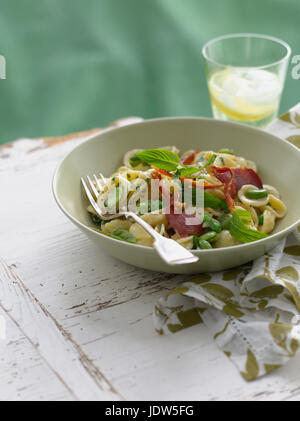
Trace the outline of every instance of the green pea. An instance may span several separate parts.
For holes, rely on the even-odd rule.
[[[212,231],[211,231],[209,232],[208,232],[199,237],[199,242],[204,241],[210,242],[214,242],[218,237],[218,234],[216,232]]]
[[[200,249],[211,249],[213,248],[211,244],[207,241],[203,240],[201,240],[200,239],[199,244]]]
[[[219,219],[219,221],[221,225],[222,229],[227,230],[230,228],[230,221],[231,223],[232,215],[230,214],[226,214],[222,215]]]
[[[211,215],[205,214],[203,220],[204,227],[206,226],[210,228],[211,230],[217,232],[215,233],[219,233],[222,229],[222,227],[220,223],[215,219],[210,216]]]
[[[264,223],[264,216],[262,213],[261,216],[260,214],[258,218],[259,224],[259,225],[263,225]]]
[[[201,237],[194,236],[193,239],[193,249],[212,249],[212,247],[209,241],[201,239]]]
[[[264,189],[256,189],[254,190],[249,190],[246,194],[247,198],[256,200],[258,199],[262,199],[268,197],[269,193],[268,190]]]

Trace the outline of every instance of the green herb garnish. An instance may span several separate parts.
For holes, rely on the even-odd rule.
[[[174,178],[180,178],[189,177],[193,175],[198,173],[214,163],[215,160],[217,156],[216,155],[212,155],[202,167],[193,167],[185,165],[182,164],[178,166],[176,171],[174,175]]]
[[[136,243],[136,238],[128,231],[126,230],[122,230],[121,229],[114,231],[111,235],[113,236],[111,237],[127,242],[132,243]]]
[[[204,190],[201,189],[203,193],[203,202],[204,200],[203,207],[206,208],[210,208],[216,210],[222,210],[226,212],[229,210],[228,206],[225,200],[222,200]],[[197,204],[197,187],[193,187],[189,188],[188,189],[184,188],[184,183],[182,183],[181,197],[181,201],[183,204],[183,202],[187,204],[192,204],[192,206],[196,206]]]
[[[130,158],[130,165],[134,168],[141,164],[142,164],[141,158],[140,160],[137,156],[134,156]]]
[[[136,157],[139,161],[148,165],[153,166],[166,171],[176,171],[177,168],[180,161],[180,159],[178,155],[170,151],[162,149],[152,149],[143,151],[136,154],[132,159]]]
[[[156,167],[159,169],[170,172],[170,171],[175,172],[174,177],[175,178],[189,177],[201,171],[207,167],[213,164],[217,156],[213,154],[203,167],[193,167],[186,165],[180,163],[180,159],[177,154],[167,150],[163,149],[150,149],[138,153],[130,159],[130,163],[132,167],[135,167],[142,163],[151,166]]]
[[[246,224],[249,224],[251,221],[251,215],[248,211],[240,210],[236,210],[233,215],[230,221],[229,230],[232,236],[238,240],[243,243],[248,243],[263,239],[268,237],[268,235],[263,233],[259,231],[254,230],[247,227]]]
[[[222,230],[222,226],[221,226],[220,222],[210,216],[211,215],[205,214],[203,220],[203,227],[206,228],[208,227],[209,228],[213,231],[217,233],[218,233]]]
[[[206,191],[204,191],[204,207],[207,208],[211,208],[215,210],[221,210],[228,211],[228,206],[225,200],[222,200],[211,194]]]
[[[97,225],[101,226],[102,222],[103,222],[101,218],[97,215],[93,214],[95,213],[89,212],[92,222],[96,225]]]
[[[215,161],[217,157],[217,155],[213,154],[206,163],[201,169],[204,169],[211,165],[213,165],[213,164]]]
[[[91,229],[104,235],[108,237],[133,244],[137,243],[136,242],[136,239],[129,231],[125,230],[117,230],[115,231],[111,234],[104,232],[103,231],[99,229],[94,227],[90,227]]]
[[[182,178],[189,177],[193,175],[199,173],[197,172],[201,171],[201,168],[194,167],[190,167],[185,165],[179,165],[176,170],[174,174],[174,178]]]
[[[223,230],[229,230],[230,226],[230,222],[232,218],[232,215],[230,214],[224,214],[218,218]]]

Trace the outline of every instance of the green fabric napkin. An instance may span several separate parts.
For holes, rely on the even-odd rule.
[[[156,330],[159,334],[174,333],[202,322],[207,326],[218,346],[233,362],[245,380],[252,381],[280,367],[295,355],[300,346],[300,228],[291,235],[272,251],[250,264],[228,271],[210,274],[202,274],[186,281],[158,301],[154,311],[154,322]],[[300,147],[300,102],[296,107],[272,123],[267,130]]]

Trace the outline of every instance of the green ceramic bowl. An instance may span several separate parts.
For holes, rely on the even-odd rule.
[[[106,131],[89,139],[74,149],[61,163],[54,176],[53,185],[54,196],[59,206],[69,219],[99,247],[99,253],[103,250],[118,259],[138,267],[155,271],[187,274],[228,269],[245,263],[257,258],[274,247],[299,225],[300,207],[300,151],[289,143],[266,132],[244,125],[202,118],[168,118],[166,119],[150,120],[116,129]],[[156,148],[163,145],[175,145],[182,151],[199,147],[203,150],[219,150],[226,147],[234,150],[235,154],[246,157],[256,162],[265,184],[270,184],[278,188],[289,210],[288,215],[278,223],[274,234],[267,238],[254,243],[219,249],[194,251],[200,260],[195,264],[172,267],[164,263],[153,249],[137,245],[133,245],[110,238],[89,228],[91,222],[86,210],[87,202],[81,188],[79,177],[101,172],[108,177],[121,165],[123,155],[129,150],[139,148]]]

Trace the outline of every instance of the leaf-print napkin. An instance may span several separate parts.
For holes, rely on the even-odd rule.
[[[160,334],[174,333],[202,322],[206,325],[220,349],[231,359],[245,380],[252,381],[280,367],[295,355],[300,346],[300,228],[295,233],[270,252],[252,263],[229,271],[210,274],[202,274],[186,281],[180,286],[163,297],[156,303],[154,311],[154,322],[156,331]],[[267,130],[300,147],[300,102],[298,105],[271,124]]]

